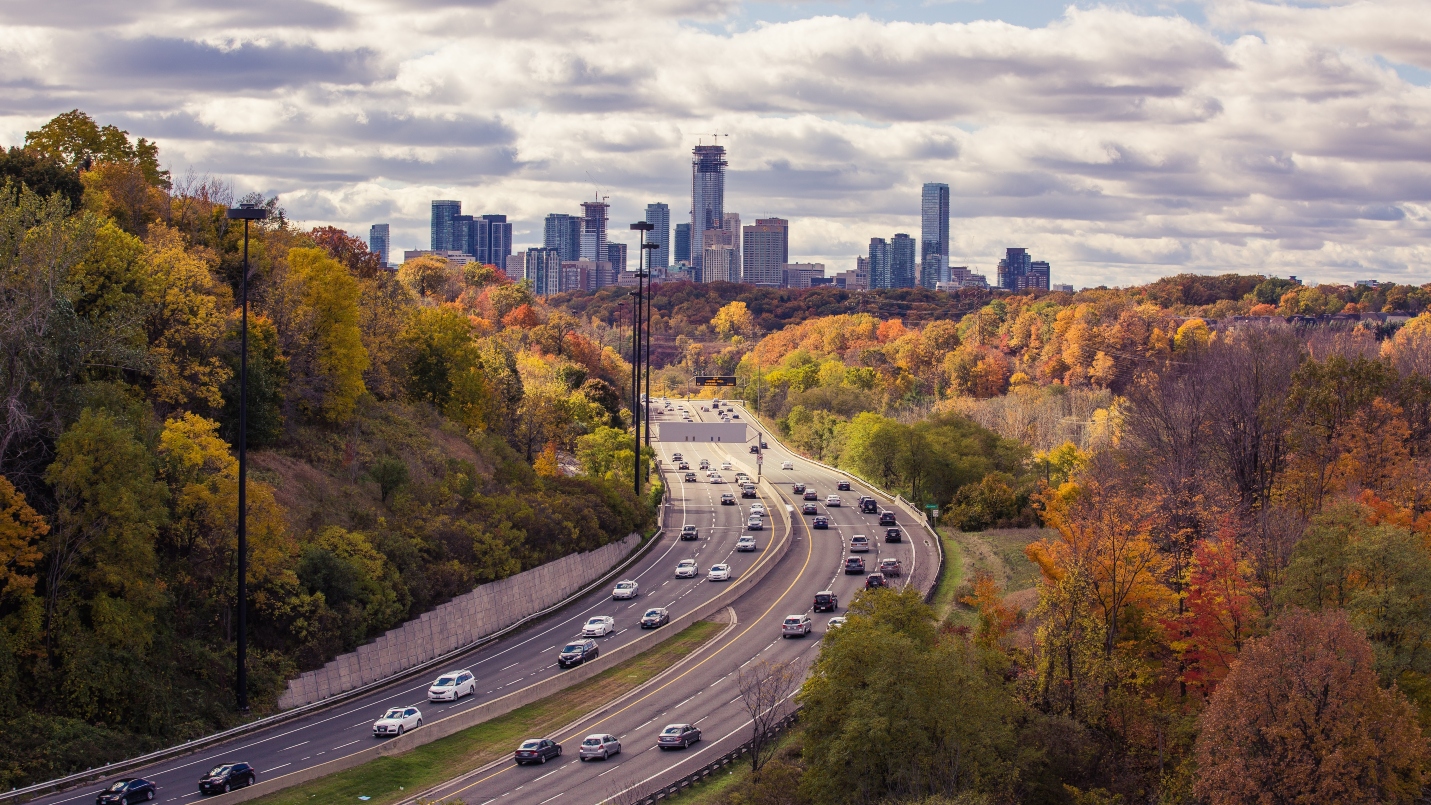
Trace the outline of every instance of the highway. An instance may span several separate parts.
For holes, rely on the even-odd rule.
[[[373,746],[371,723],[390,707],[414,704],[429,723],[558,673],[555,656],[591,615],[612,615],[617,632],[599,641],[604,651],[639,637],[638,617],[650,606],[665,606],[675,618],[719,594],[724,583],[704,580],[713,563],[730,562],[735,580],[754,563],[780,532],[770,530],[783,518],[793,524],[792,548],[760,585],[733,603],[739,626],[676,673],[595,720],[556,737],[568,750],[560,762],[518,768],[508,760],[467,774],[424,795],[436,799],[457,798],[472,804],[595,805],[646,780],[675,779],[746,740],[749,722],[736,688],[735,670],[755,658],[812,660],[830,614],[815,616],[815,631],[805,639],[781,640],[780,623],[786,615],[809,612],[815,592],[830,589],[839,594],[841,615],[865,578],[842,573],[849,537],[863,533],[871,538],[870,567],[892,554],[904,563],[903,583],[931,584],[937,557],[924,532],[899,513],[906,542],[886,545],[874,515],[861,515],[854,503],[861,494],[875,494],[858,483],[839,493],[845,505],[828,509],[823,502],[844,477],[795,456],[767,434],[761,502],[768,508],[781,507],[781,518],[768,518],[766,531],[745,531],[751,500],[739,498],[736,471],[757,475],[756,458],[744,446],[653,442],[672,496],[665,537],[622,577],[639,581],[642,594],[633,602],[611,600],[608,589],[596,590],[542,621],[453,660],[443,670],[471,669],[480,683],[476,694],[456,702],[427,703],[424,693],[438,672],[401,678],[385,688],[217,746],[124,774],[156,782],[159,803],[200,800],[196,782],[204,771],[222,762],[253,763],[262,781],[326,762]],[[574,755],[582,736],[597,731],[619,735],[625,751],[608,762],[580,763]],[[696,722],[705,740],[684,751],[663,752],[654,748],[656,734],[666,723]],[[727,460],[733,469],[719,472],[727,483],[685,482],[671,455],[680,450],[693,469],[703,457],[717,469]],[[804,482],[819,493],[818,512],[831,518],[830,530],[813,530],[791,489],[794,482]],[[37,803],[74,803],[91,799],[109,780],[31,800]],[[698,561],[700,573],[696,579],[675,579],[676,562],[689,557]],[[758,537],[760,552],[735,552],[735,541],[746,532]],[[718,414],[700,409],[710,401],[683,401],[693,418],[714,421]],[[701,539],[681,542],[677,536],[683,524],[698,526]],[[720,505],[721,494],[736,494],[736,505]],[[738,408],[754,432],[760,429]],[[778,469],[788,460],[793,470]]]
[[[764,505],[790,506],[795,543],[762,584],[734,602],[738,625],[721,642],[675,674],[636,695],[610,712],[603,712],[551,737],[563,744],[564,756],[543,765],[516,766],[510,759],[492,763],[417,796],[440,801],[455,799],[474,805],[596,805],[613,799],[631,801],[630,791],[652,790],[697,768],[749,739],[750,725],[737,685],[737,670],[756,659],[813,661],[831,613],[815,615],[815,631],[806,638],[781,639],[780,629],[784,616],[809,612],[816,592],[829,589],[838,593],[842,615],[866,578],[842,573],[850,536],[868,535],[874,547],[867,557],[895,556],[905,564],[904,583],[932,584],[938,556],[923,531],[901,512],[899,518],[905,542],[886,545],[876,515],[864,515],[851,503],[872,491],[856,482],[851,490],[838,492],[845,505],[828,509],[823,502],[843,476],[793,455],[767,434],[769,449],[764,451],[764,474],[781,497]],[[755,476],[756,457],[744,451],[749,445],[654,443],[664,468],[673,466],[671,452],[682,451],[693,470],[704,457],[715,467],[728,460],[735,469],[721,473],[728,482],[739,469]],[[680,471],[666,474],[681,498],[714,503],[722,532],[745,519],[721,518],[720,509],[746,509],[717,505],[721,492],[739,492],[735,485],[705,483],[701,472],[695,485],[682,483]],[[612,733],[622,741],[623,752],[607,761],[582,762],[575,756],[581,739],[590,733]],[[702,730],[704,740],[685,750],[656,749],[657,733],[671,723],[693,723]],[[819,493],[819,513],[832,519],[829,531],[809,528],[813,517],[800,514],[801,499],[791,491],[801,481]],[[710,422],[717,414],[700,410],[708,401],[685,401],[693,416]],[[794,469],[779,469],[788,460]]]

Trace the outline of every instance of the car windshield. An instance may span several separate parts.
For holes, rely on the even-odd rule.
[[[696,561],[692,559],[684,559],[679,562],[679,566],[694,566],[696,563]]]
[[[393,709],[388,711],[384,717],[388,719],[400,719],[404,712],[400,709]]]
[[[594,617],[588,620],[588,625],[598,625],[602,623],[602,618],[598,617]]]
[[[631,588],[635,586],[635,582],[622,582],[617,585],[618,588],[627,589]]]
[[[212,768],[208,774],[208,776],[214,777],[221,776],[227,773],[231,767],[230,765],[222,765]]]
[[[563,653],[578,653],[584,651],[584,646],[580,644],[569,644],[562,649]]]
[[[537,748],[540,744],[540,740],[528,740],[523,742],[520,746],[521,749],[533,749]]]
[[[441,687],[452,686],[455,682],[455,677],[445,676],[436,681],[434,685],[436,687]]]
[[[106,791],[115,792],[123,791],[129,781],[127,780],[123,780],[115,782]]]
[[[670,735],[680,734],[683,730],[683,725],[672,725],[666,727],[661,734]]]
[[[661,613],[660,609],[652,609],[645,613],[644,617],[653,618],[660,617]]]

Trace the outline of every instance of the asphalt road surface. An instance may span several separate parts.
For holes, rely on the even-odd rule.
[[[873,494],[856,481],[850,491],[840,491],[842,506],[827,508],[823,501],[845,477],[793,455],[767,435],[770,448],[764,451],[764,477],[774,482],[782,499],[764,504],[788,505],[796,542],[763,583],[734,602],[738,625],[718,644],[699,655],[685,668],[613,709],[553,737],[564,746],[564,756],[541,765],[516,766],[511,760],[490,764],[423,794],[435,800],[458,799],[472,805],[597,805],[631,790],[652,790],[695,769],[749,739],[750,721],[737,686],[737,670],[758,659],[813,661],[831,613],[816,615],[814,632],[804,638],[781,638],[781,623],[787,615],[809,612],[817,591],[832,590],[839,596],[841,615],[865,581],[865,576],[845,575],[842,567],[850,537],[864,533],[873,543],[866,562],[893,555],[904,563],[903,583],[931,583],[938,557],[925,532],[900,512],[898,518],[906,540],[887,545],[876,515],[861,514],[853,504],[861,494]],[[670,467],[672,451],[680,450],[693,469],[706,457],[716,467],[728,460],[734,469],[720,472],[728,483],[739,469],[755,475],[756,461],[746,445],[655,444],[665,466]],[[607,761],[580,762],[576,751],[584,735],[610,732],[622,741],[622,752]],[[684,484],[679,473],[668,476],[678,496],[705,506],[714,501],[717,520],[723,507],[718,505],[721,492],[739,490],[731,484]],[[692,723],[701,728],[703,740],[687,749],[663,750],[656,747],[657,735],[667,724]],[[797,481],[819,492],[818,512],[832,520],[828,531],[809,528],[813,517],[798,513],[804,500],[791,491]],[[711,421],[718,415],[700,408],[709,401],[685,401],[693,417]],[[794,469],[779,469],[788,460]]]

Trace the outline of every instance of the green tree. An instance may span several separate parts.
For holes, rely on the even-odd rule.
[[[491,396],[486,381],[480,347],[476,343],[470,319],[451,307],[419,309],[413,316],[402,336],[403,350],[407,357],[406,384],[410,397],[433,404],[452,418],[475,430],[487,427]]]
[[[623,430],[603,426],[590,433],[577,438],[577,457],[586,476],[591,478],[630,483],[632,469],[634,461],[633,442],[631,434]]]
[[[1016,776],[1014,723],[1019,710],[979,652],[962,639],[936,633],[932,612],[910,587],[904,591],[876,590],[856,598],[847,625],[826,635],[822,650],[800,695],[807,770],[801,787],[813,803],[862,803],[886,800],[910,800],[931,795],[955,796],[965,792],[1009,795]]]
[[[99,126],[90,116],[77,109],[56,116],[37,130],[26,133],[25,150],[77,170],[88,171],[97,163],[105,162],[131,164],[137,166],[147,181],[154,186],[167,189],[170,183],[169,172],[159,168],[157,144],[141,137],[136,143],[130,141],[128,132],[112,125]]]
[[[132,649],[147,647],[161,590],[156,578],[155,540],[159,526],[167,520],[166,489],[156,478],[154,458],[126,425],[108,413],[87,409],[56,443],[56,459],[44,475],[54,491],[57,509],[46,552],[47,568],[46,644],[54,663],[57,631],[84,628],[102,645]]]

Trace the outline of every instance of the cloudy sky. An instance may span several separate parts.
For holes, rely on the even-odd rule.
[[[826,0],[799,3],[698,0],[53,0],[0,3],[0,143],[10,145],[55,114],[75,107],[157,141],[170,169],[225,177],[240,190],[280,195],[291,215],[307,224],[333,224],[365,237],[369,223],[391,223],[395,249],[427,247],[430,199],[461,198],[465,212],[508,214],[521,244],[539,242],[545,213],[573,212],[596,192],[611,198],[614,229],[640,218],[646,202],[666,201],[677,218],[689,210],[691,147],[719,132],[730,153],[727,211],[791,219],[791,257],[849,269],[871,237],[918,232],[919,187],[928,180],[952,185],[954,260],[989,272],[1006,246],[1024,246],[1053,264],[1054,282],[1128,284],[1179,271],[1290,273],[1316,280],[1431,281],[1431,24],[1427,0],[1134,0],[1105,4],[1051,0]]]

